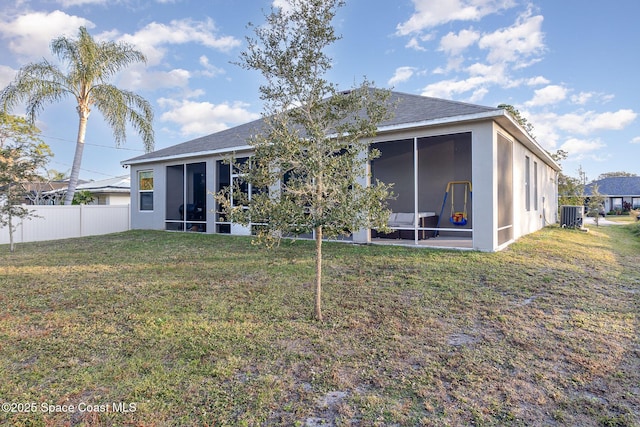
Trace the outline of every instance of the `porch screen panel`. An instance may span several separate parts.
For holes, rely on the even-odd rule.
[[[186,164],[186,194],[184,207],[181,209],[183,219],[186,221],[185,228],[192,231],[206,231],[206,215],[207,211],[206,202],[206,197],[207,193],[206,186],[206,162]]]
[[[168,166],[166,170],[166,215],[165,217],[167,221],[166,226],[167,230],[183,230],[183,223],[171,222],[169,221],[182,221],[180,208],[184,201],[184,165],[178,165]]]
[[[189,208],[186,218],[188,220],[204,221],[206,212],[206,163],[203,162],[199,163],[186,164],[187,182],[187,197],[186,201]]]
[[[420,212],[433,212],[440,213],[447,184],[452,181],[472,181],[472,167],[471,144],[472,136],[470,132],[463,133],[420,138],[418,142],[418,178],[419,176],[418,203]],[[462,186],[457,186],[453,194],[455,211],[462,211],[465,204],[465,193]],[[468,222],[466,226],[456,227],[459,229],[472,228],[472,198],[467,195],[467,216]],[[452,214],[451,209],[451,199],[448,198],[441,220],[445,227],[450,226],[448,219]],[[441,235],[448,235],[446,231]]]
[[[218,186],[217,190],[218,192],[223,190],[231,185],[231,165],[225,161],[221,160],[216,161],[217,179]],[[228,234],[232,231],[229,223],[226,223],[226,218],[220,213],[220,209],[216,209],[216,232],[219,233]]]
[[[380,151],[380,156],[371,162],[372,183],[378,180],[387,184],[394,183],[393,191],[397,198],[388,201],[389,208],[394,212],[414,212],[414,178],[413,139],[393,141],[373,144],[372,147]]]
[[[498,221],[498,244],[503,244],[513,239],[513,151],[512,142],[501,135],[498,135],[497,142],[497,163],[498,167],[497,174],[497,199]]]

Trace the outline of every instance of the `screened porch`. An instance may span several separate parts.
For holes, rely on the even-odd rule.
[[[387,202],[392,213],[387,224],[393,231],[387,234],[371,229],[371,243],[430,246],[437,247],[471,248],[473,235],[472,162],[472,136],[470,132],[388,141],[372,144],[372,148],[380,151],[380,156],[371,162],[372,185],[378,180],[385,183],[393,183],[394,197]]]

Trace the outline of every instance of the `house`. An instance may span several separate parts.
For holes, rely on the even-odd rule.
[[[91,204],[96,205],[126,205],[130,203],[130,175],[122,176],[95,181],[81,181],[76,188],[76,192],[85,191],[89,191],[94,198]],[[55,197],[61,204],[67,189],[67,185],[46,193],[50,197]]]
[[[49,181],[47,182],[30,182],[21,184],[24,195],[23,203],[27,205],[47,205],[56,204],[56,191],[67,187],[69,181]]]
[[[609,177],[594,181],[585,187],[585,196],[591,196],[594,185],[598,185],[598,192],[605,197],[604,206],[606,212],[614,211],[617,212],[627,211],[631,209],[640,209],[640,176],[619,176],[615,177]]]
[[[347,239],[359,243],[384,243],[476,249],[483,251],[500,250],[522,236],[557,221],[557,177],[560,167],[549,155],[504,109],[394,92],[390,100],[396,105],[393,117],[380,125],[370,147],[379,149],[381,156],[369,164],[361,179],[366,185],[375,180],[393,184],[396,197],[387,202],[393,213],[389,221],[398,233],[382,234],[372,230],[359,230]],[[252,155],[248,139],[260,131],[263,121],[259,119],[242,125],[133,158],[121,163],[131,166],[131,223],[133,229],[156,229],[236,234],[251,234],[251,229],[228,223],[217,213],[213,194],[239,178],[227,160],[232,154],[238,162]]]

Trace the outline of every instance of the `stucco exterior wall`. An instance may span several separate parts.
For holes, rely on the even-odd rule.
[[[557,173],[537,155],[502,129],[498,127],[498,131],[513,141],[513,174],[514,184],[513,189],[514,211],[514,240],[525,235],[536,231],[551,223],[555,223],[557,214]],[[527,157],[529,164],[529,185],[527,188]],[[527,208],[527,191],[529,195],[529,205]]]
[[[165,187],[166,180],[165,173],[166,169],[164,163],[152,163],[154,164],[135,165],[131,165],[131,229],[145,229],[160,230],[164,229],[164,224],[165,196],[166,192]],[[140,210],[139,184],[138,175],[139,171],[152,171],[154,183],[153,200],[153,210]]]
[[[473,248],[482,251],[492,251],[496,250],[497,233],[496,228],[497,221],[496,200],[497,193],[496,188],[497,174],[495,166],[496,162],[495,134],[492,122],[484,122],[474,125],[472,148],[472,177],[474,208],[473,213],[474,219]]]
[[[470,164],[470,171],[465,170],[463,179],[458,177],[460,171],[455,172],[451,180],[470,179],[473,187],[472,200],[469,204],[474,249],[482,251],[494,251],[502,249],[518,238],[557,221],[557,173],[533,152],[493,120],[480,120],[471,122],[399,130],[378,135],[371,143],[378,143],[462,134],[471,135],[470,154],[467,142],[461,145],[452,144],[445,149],[466,150],[462,157],[465,165]],[[167,166],[200,162],[206,162],[206,233],[216,233],[214,194],[218,188],[216,162],[228,156],[223,154],[210,155],[177,160],[168,160],[131,165],[131,228],[165,230],[167,182]],[[513,150],[512,168],[513,226],[512,240],[498,242],[498,183],[505,176],[497,170],[497,158],[498,134],[512,142]],[[152,171],[154,181],[153,210],[140,210],[138,171]],[[428,183],[418,183],[419,203],[418,210],[439,211],[442,203],[447,179],[437,185],[442,191],[432,197],[433,189],[421,196],[419,191],[426,191]],[[414,163],[412,154],[406,157],[407,165],[399,184],[413,192],[414,184],[413,171]],[[530,163],[530,183],[536,182],[537,194],[533,192],[533,185],[528,189],[530,193],[530,209],[526,209],[525,174],[527,156]],[[354,233],[353,240],[357,242],[370,242],[369,230],[362,230]],[[408,206],[407,211],[414,209],[412,193],[410,201],[394,201]],[[366,183],[369,170],[365,170],[359,180]],[[431,159],[418,157],[418,161],[428,165]],[[534,176],[534,164],[537,164],[537,180]],[[243,152],[242,157],[249,153]],[[432,163],[430,168],[435,170]]]
[[[126,205],[130,203],[130,195],[126,193],[122,194],[118,193],[111,194],[103,195],[102,194],[95,196],[100,199],[104,199],[104,203],[99,203],[97,204],[112,205]]]

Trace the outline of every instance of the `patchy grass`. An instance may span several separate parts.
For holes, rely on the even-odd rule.
[[[640,424],[640,271],[638,267],[640,240],[636,225],[599,228],[588,233],[551,227],[522,239],[508,249],[496,254],[334,244],[325,244],[325,323],[312,321],[313,243],[300,241],[269,251],[251,246],[249,239],[224,236],[137,231],[99,237],[20,245],[14,254],[0,246],[0,400],[14,404],[0,411],[0,424],[31,426],[70,425],[131,426],[208,425],[536,425],[629,426]],[[62,405],[74,405],[67,413]]]
[[[623,223],[634,223],[637,221],[636,218],[637,214],[632,216],[632,212],[628,214],[620,215],[608,215],[607,214],[606,219],[614,222]]]

